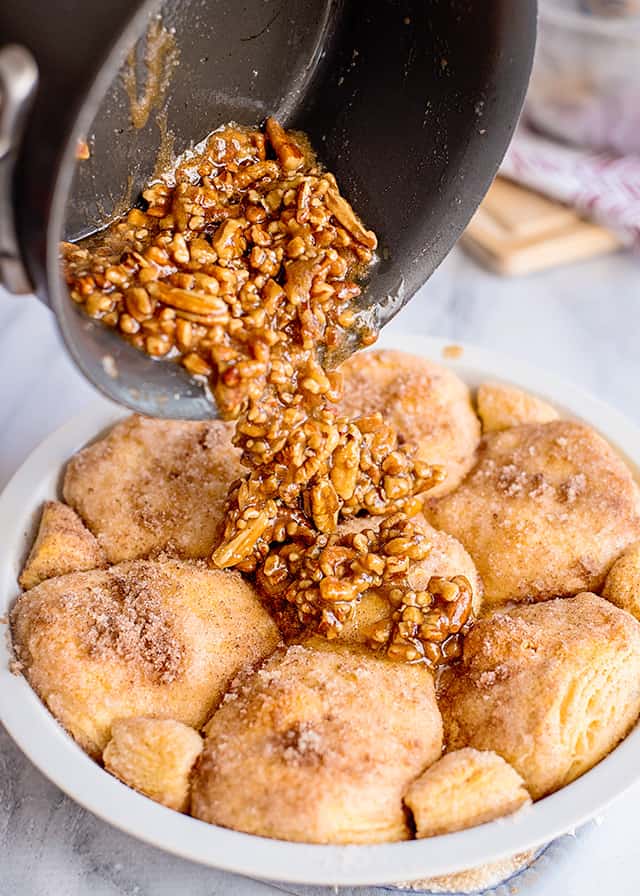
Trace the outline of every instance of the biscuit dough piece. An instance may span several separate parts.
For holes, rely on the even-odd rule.
[[[411,585],[418,591],[424,590],[432,576],[451,578],[460,575],[466,577],[472,587],[474,614],[479,614],[482,605],[483,591],[482,583],[472,559],[461,543],[447,533],[434,529],[421,514],[413,518],[429,536],[432,551],[425,560],[414,564],[410,576]],[[391,615],[393,608],[385,597],[374,591],[366,592],[356,606],[354,616],[347,621],[339,635],[340,640],[363,642],[367,640],[371,629],[376,623]],[[354,518],[341,525],[340,530],[346,533],[361,531],[368,528],[379,528],[382,518],[378,517]]]
[[[112,726],[112,736],[103,753],[103,761],[106,769],[130,787],[171,809],[181,812],[187,811],[189,803],[190,781],[191,770],[202,749],[203,742],[199,733],[192,728],[174,720],[138,717],[116,720]]]
[[[231,482],[246,472],[239,462],[239,450],[232,445],[232,425],[221,421],[200,422],[153,419],[135,415],[116,424],[104,438],[81,450],[68,464],[63,487],[64,498],[79,514],[103,547],[111,563],[146,557],[163,551],[180,558],[203,558],[209,556],[220,538],[227,492]]]
[[[52,713],[89,754],[98,757],[111,736],[111,725],[115,719],[144,715],[174,719],[199,729],[238,671],[268,655],[279,642],[279,632],[252,589],[237,573],[213,570],[195,563],[136,561],[101,571],[75,573],[46,581],[19,597],[11,615],[14,651],[28,681]]]
[[[538,600],[577,593],[584,590],[599,590],[612,563],[627,546],[640,538],[640,506],[638,489],[625,463],[595,431],[582,423],[558,421],[546,424],[521,426],[485,436],[479,448],[477,465],[453,494],[425,501],[424,513],[432,524],[459,539],[472,556],[485,587],[485,602],[497,604],[507,601]]]
[[[47,501],[44,505],[37,535],[19,578],[19,583],[23,589],[27,590],[50,578],[74,572],[104,567],[108,564],[105,554],[98,542],[79,517],[70,507],[58,501]]]
[[[499,612],[477,622],[465,639],[462,664],[447,671],[439,704],[443,714],[447,746],[453,751],[469,745],[479,750],[493,750],[511,764],[522,777],[533,799],[539,798],[570,783],[606,756],[628,733],[640,713],[640,623],[599,596],[587,593]]]
[[[238,679],[208,724],[204,751],[196,767],[192,789],[191,813],[204,821],[267,837],[312,843],[375,843],[405,839],[409,836],[401,801],[408,784],[442,753],[441,717],[436,703],[432,676],[424,666],[397,663],[374,656],[365,649],[314,639],[278,650],[256,673]]]
[[[471,467],[480,436],[480,423],[472,407],[469,389],[461,379],[447,368],[428,360],[399,351],[376,350],[356,353],[340,366],[344,379],[344,392],[338,408],[348,416],[359,416],[381,411],[385,419],[396,426],[401,439],[417,446],[419,458],[426,462],[443,466],[447,475],[444,481],[429,491],[428,495],[442,495],[454,489]]]
[[[607,576],[602,596],[620,608],[626,610],[640,620],[640,541],[628,548],[613,565]]]
[[[559,419],[558,411],[546,402],[519,388],[496,382],[487,382],[478,387],[477,398],[478,413],[481,419],[484,432],[497,431],[523,424],[546,423]]]
[[[479,825],[513,813],[531,801],[521,777],[507,762],[494,752],[464,748],[445,755],[424,772],[409,788],[403,800],[412,813],[416,826],[416,836],[420,838],[455,832]]]

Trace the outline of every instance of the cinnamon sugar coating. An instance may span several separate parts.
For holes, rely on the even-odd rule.
[[[475,467],[455,492],[439,499],[426,499],[425,514],[432,524],[458,538],[470,553],[484,582],[486,603],[498,604],[513,601],[538,600],[601,588],[608,569],[626,546],[640,538],[640,507],[637,487],[628,468],[611,446],[586,424],[569,421],[558,421],[545,424],[525,425],[484,436]]]
[[[200,728],[238,670],[272,652],[279,640],[278,630],[255,596],[253,589],[238,574],[211,570],[194,563],[137,561],[99,571],[76,573],[52,579],[21,595],[11,614],[14,651],[30,684],[60,722],[90,755],[99,756],[110,736],[113,720],[129,716],[149,715],[172,719]]]
[[[162,420],[133,415],[115,425],[106,436],[78,452],[67,465],[63,488],[64,498],[79,514],[96,537],[112,563],[145,557],[163,552],[182,558],[206,558],[218,543],[224,520],[224,507],[230,483],[245,472],[239,461],[240,452],[232,444],[232,425],[220,421],[202,422]]]
[[[466,639],[461,665],[446,672],[439,704],[443,714],[446,743],[450,751],[470,746],[480,750],[493,750],[511,764],[522,777],[533,799],[537,799],[570,783],[601,760],[625,737],[637,720],[640,709],[640,623],[599,596],[587,592],[571,598],[560,598],[534,605],[497,612],[477,622]]]
[[[441,719],[435,700],[433,678],[424,666],[395,663],[373,656],[365,650],[315,639],[277,651],[257,672],[239,678],[207,726],[207,740],[195,774],[192,792],[192,815],[209,822],[268,837],[313,843],[374,843],[405,839],[409,835],[402,807],[402,794],[412,779],[441,754]]]

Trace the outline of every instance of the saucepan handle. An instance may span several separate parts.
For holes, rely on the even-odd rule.
[[[15,44],[9,44],[0,48],[0,284],[14,294],[24,294],[32,292],[33,288],[20,253],[15,226],[13,176],[15,165],[25,128],[27,117],[37,89],[38,71],[34,58],[25,47]]]

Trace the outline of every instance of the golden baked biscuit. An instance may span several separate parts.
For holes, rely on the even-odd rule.
[[[614,563],[607,576],[602,594],[607,599],[620,608],[626,610],[640,620],[640,541],[626,549],[619,559]]]
[[[483,589],[482,583],[471,557],[459,541],[446,533],[433,528],[421,514],[412,518],[429,537],[431,548],[429,555],[424,561],[414,563],[409,574],[409,580],[415,591],[425,590],[432,576],[450,578],[460,575],[466,577],[472,588],[474,614],[479,614],[482,605]],[[378,592],[370,591],[365,593],[356,607],[353,617],[347,621],[339,635],[339,639],[359,642],[366,641],[373,626],[392,614],[392,608],[388,600]],[[364,517],[347,521],[339,527],[339,531],[346,533],[361,531],[368,528],[377,529],[382,521],[380,517]]]
[[[141,558],[163,551],[181,558],[202,558],[210,556],[221,533],[226,496],[230,483],[245,472],[239,461],[239,451],[232,444],[232,425],[221,421],[201,422],[152,419],[135,415],[117,424],[106,437],[80,451],[68,463],[63,487],[64,499],[76,510],[99,541],[112,563]]]
[[[375,350],[355,354],[340,366],[344,379],[344,393],[339,405],[340,411],[352,417],[380,411],[387,420],[396,426],[401,439],[418,446],[418,456],[426,462],[441,465],[446,471],[446,479],[428,493],[439,496],[455,488],[470,468],[480,436],[480,423],[473,410],[469,390],[465,383],[450,370],[434,362],[399,351]]]
[[[560,598],[537,604],[499,611],[475,624],[465,641],[462,664],[446,673],[440,700],[448,749],[455,750],[466,746],[497,752],[518,771],[535,800],[570,783],[606,756],[631,729],[640,711],[640,623],[599,596],[585,593],[571,598]]]
[[[374,657],[364,649],[317,639],[278,650],[258,671],[237,681],[206,727],[207,739],[195,772],[192,789],[191,813],[204,821],[267,837],[312,843],[373,843],[406,839],[409,835],[402,806],[402,796],[413,777],[440,756],[442,744],[441,720],[434,693],[433,678],[424,666],[397,663]]]
[[[103,752],[103,761],[106,769],[129,786],[159,803],[180,812],[188,811],[191,771],[204,743],[199,733],[192,728],[174,720],[139,717],[116,720],[112,725],[112,737]]]
[[[108,565],[105,554],[97,540],[84,525],[78,515],[68,505],[55,501],[47,501],[44,505],[37,535],[19,578],[19,582],[22,588],[27,590],[47,579],[72,572],[100,568]]]
[[[470,748],[464,748],[445,755],[430,767],[409,787],[404,800],[412,814],[416,827],[416,836],[420,838],[455,832],[479,825],[513,813],[531,801],[521,777],[502,757],[491,751],[481,751]]]
[[[199,729],[225,691],[231,678],[243,667],[268,655],[279,642],[279,632],[247,582],[237,573],[207,569],[202,563],[134,561],[103,571],[76,573],[49,580],[20,596],[10,616],[15,654],[30,684],[59,721],[91,756],[99,756],[111,735],[111,723],[118,718],[147,715],[174,719]]]
[[[545,423],[559,419],[559,413],[548,403],[525,391],[515,387],[495,382],[487,382],[478,387],[477,398],[478,413],[482,422],[484,432],[497,431],[524,424]]]
[[[625,463],[595,431],[582,423],[559,421],[546,424],[525,425],[484,436],[475,467],[455,492],[440,499],[427,499],[424,512],[432,524],[458,538],[470,553],[484,583],[486,603],[498,604],[507,601],[538,600],[600,588],[611,565],[626,546],[640,538],[640,505],[637,488]]]

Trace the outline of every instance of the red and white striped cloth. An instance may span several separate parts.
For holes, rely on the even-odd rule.
[[[640,249],[640,155],[616,156],[567,146],[553,142],[532,132],[522,124],[516,133],[499,173],[510,179],[573,207],[582,214],[618,234],[624,243]]]

